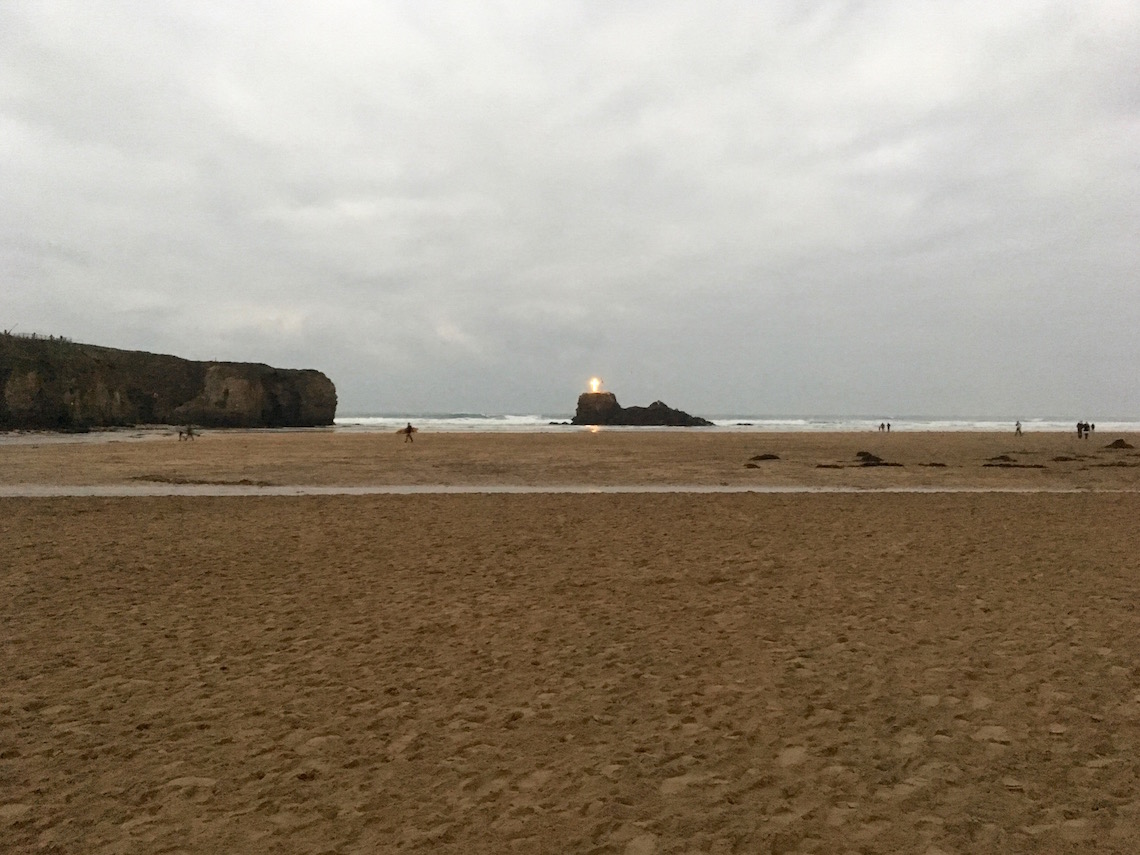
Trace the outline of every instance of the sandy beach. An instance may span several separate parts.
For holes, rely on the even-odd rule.
[[[391,434],[209,432],[193,442],[124,433],[93,441],[0,443],[0,485],[403,485],[751,485],[859,488],[848,494],[618,494],[0,498],[0,851],[76,853],[371,853],[375,852],[576,853],[1133,853],[1140,850],[1140,532],[1140,458],[1135,450],[1104,448],[1118,436],[951,434],[745,434],[700,432],[422,435],[407,445]],[[880,492],[909,488],[1023,490],[1028,492]],[[900,466],[861,466],[860,450]]]
[[[545,485],[549,486],[692,485],[882,488],[1003,488],[1063,490],[1126,490],[1140,488],[1140,436],[1095,435],[1084,441],[1072,434],[912,433],[733,433],[690,430],[635,432],[606,430],[559,433],[420,433],[412,444],[394,434],[317,431],[209,431],[193,441],[179,442],[171,431],[117,432],[71,438],[47,435],[10,436],[7,445],[0,439],[0,486],[44,484],[70,486],[125,484],[362,486],[367,485]],[[866,466],[860,452],[878,457],[882,465]],[[1105,448],[1119,440],[1133,448]]]

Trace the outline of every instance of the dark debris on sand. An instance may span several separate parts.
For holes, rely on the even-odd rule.
[[[896,467],[900,467],[904,464],[888,462],[876,455],[866,451],[858,451],[855,456],[860,461],[860,465],[864,467],[877,467],[881,466]]]

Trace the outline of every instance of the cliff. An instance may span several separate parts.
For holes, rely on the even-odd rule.
[[[142,424],[191,424],[208,427],[300,427],[332,424],[337,404],[335,385],[323,374],[314,370],[278,369],[256,363],[200,362],[163,355],[3,333],[0,337],[0,429],[81,430],[85,428]]]
[[[658,400],[647,407],[622,407],[612,392],[582,393],[579,397],[576,413],[570,423],[577,425],[646,426],[710,426],[714,423],[707,420],[670,407]]]

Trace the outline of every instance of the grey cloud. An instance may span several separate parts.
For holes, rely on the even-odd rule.
[[[934,414],[1135,414],[1140,403],[1127,369],[1140,356],[1134,307],[1140,131],[1136,83],[1140,14],[1129,2],[918,5],[903,3],[536,3],[507,13],[458,3],[8,4],[0,10],[0,273],[5,283],[1,323],[113,345],[320,368],[334,378],[346,409],[564,411],[593,372],[631,403],[659,398],[704,412],[904,412]]]

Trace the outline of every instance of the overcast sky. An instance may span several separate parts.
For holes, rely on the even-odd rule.
[[[658,399],[698,414],[1140,417],[1140,5],[1133,0],[1041,2],[817,2],[437,2],[6,0],[0,4],[0,328],[182,356],[320,369],[337,384],[341,413],[451,411],[568,413],[594,374],[628,406]]]

